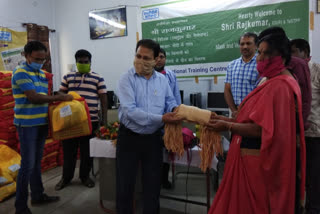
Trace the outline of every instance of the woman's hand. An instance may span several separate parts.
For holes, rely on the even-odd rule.
[[[211,118],[208,124],[206,124],[209,129],[214,131],[219,132],[228,131],[230,124],[231,123],[223,120],[212,118]]]
[[[213,113],[212,112],[210,119],[211,120],[222,120],[228,122],[235,122],[235,119],[227,117],[221,115],[217,115]]]

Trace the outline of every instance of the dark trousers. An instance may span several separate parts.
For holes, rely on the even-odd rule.
[[[116,149],[116,182],[117,180],[116,190],[117,214],[129,214],[133,213],[133,209],[134,189],[136,181],[136,176],[139,162],[141,163],[142,171],[143,203],[143,214],[155,214],[159,213],[159,201],[161,181],[161,169],[163,157],[162,147],[163,148],[162,134],[160,130],[151,135],[140,135],[132,132],[123,126],[120,126]]]
[[[320,214],[320,138],[318,137],[306,137],[306,159],[307,163],[306,172],[306,204],[307,214]]]
[[[169,182],[169,174],[170,166],[170,162],[166,163],[168,162],[163,162],[162,169],[162,184],[167,184],[165,183]],[[163,151],[165,155],[164,156],[164,161],[166,161],[166,159],[170,160],[170,155],[168,150],[164,147]]]
[[[69,139],[62,141],[63,149],[63,155],[64,159],[63,168],[63,173],[62,178],[67,182],[71,181],[73,179],[77,158],[78,148],[80,148],[80,169],[79,176],[82,181],[85,181],[89,176],[90,171],[92,167],[93,160],[90,156],[90,152],[89,149],[90,147],[89,142],[92,137],[94,137],[94,133],[98,126],[98,122],[93,122],[92,125],[92,133],[91,135],[75,138]]]
[[[41,162],[45,140],[48,134],[48,128],[47,124],[42,126],[24,127],[17,126],[17,129],[19,137],[20,145],[21,163],[21,167],[18,174],[17,180],[16,199],[15,203],[16,211],[19,212],[24,210],[27,208],[28,192],[28,187],[30,183],[31,195],[32,200],[39,200],[42,196],[44,190],[41,175]]]

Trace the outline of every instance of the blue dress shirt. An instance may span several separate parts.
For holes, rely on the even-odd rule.
[[[154,71],[150,79],[147,79],[143,76],[141,76],[136,73],[134,68],[131,68],[128,72],[122,75],[119,81],[116,93],[120,102],[120,106],[118,111],[118,115],[121,123],[134,132],[141,134],[151,134],[153,133],[163,126],[162,117],[163,113],[171,112],[173,108],[177,106],[177,104],[171,90],[167,80],[163,74]]]

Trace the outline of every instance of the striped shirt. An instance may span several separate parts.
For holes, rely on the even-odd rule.
[[[256,68],[256,54],[249,62],[245,63],[242,59],[242,57],[238,58],[239,59],[234,60],[228,65],[225,83],[230,83],[234,102],[236,105],[240,105],[240,104],[245,97],[255,88],[256,82],[258,78],[258,72]]]
[[[85,98],[89,108],[92,123],[93,122],[98,121],[98,113],[99,95],[107,92],[103,77],[102,77],[98,74],[92,71],[86,74],[82,74],[79,72],[72,71],[63,76],[62,82],[61,83],[60,90],[66,93],[70,92],[68,91],[73,91],[78,93],[81,97]]]
[[[24,127],[29,126],[36,126],[43,125],[47,124],[48,112],[48,104],[32,104],[27,98],[24,92],[28,90],[35,90],[38,94],[47,95],[48,93],[48,81],[43,70],[35,70],[28,65],[26,62],[21,65],[16,67],[13,72],[12,81],[13,96],[15,100],[15,105],[14,109],[15,113],[14,118],[14,123],[15,125]]]

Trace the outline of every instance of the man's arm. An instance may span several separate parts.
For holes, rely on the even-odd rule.
[[[108,124],[107,116],[108,108],[108,103],[107,94],[105,93],[101,93],[103,94],[99,94],[100,101],[101,105],[102,115],[102,120],[105,126]]]
[[[237,108],[234,102],[233,95],[232,97],[231,84],[229,83],[225,83],[224,94],[224,96],[225,100],[232,112],[236,112],[237,110]]]
[[[69,101],[73,100],[73,96],[72,95],[64,94],[59,94],[51,96],[40,94],[39,94],[34,90],[26,90],[24,93],[29,101],[34,104],[38,104],[49,103],[56,101]]]

